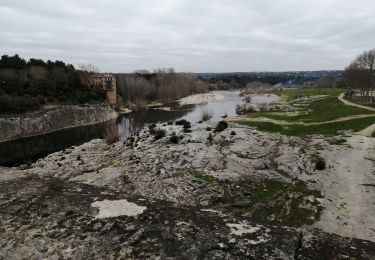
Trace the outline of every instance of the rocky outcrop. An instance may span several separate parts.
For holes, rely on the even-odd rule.
[[[371,217],[374,207],[372,198],[375,192],[370,185],[372,178],[372,161],[361,157],[372,154],[375,142],[369,142],[367,147],[355,147],[364,143],[363,139],[349,145],[331,145],[325,138],[314,136],[304,139],[260,132],[255,129],[232,125],[220,132],[214,131],[215,123],[196,124],[160,124],[146,127],[133,137],[110,145],[99,139],[49,155],[29,166],[24,165],[17,168],[0,168],[0,258],[16,258],[21,255],[27,258],[142,258],[235,259],[323,259],[327,258],[350,259],[373,259],[375,251]],[[356,149],[362,149],[356,160],[361,163],[349,172],[343,171],[348,161],[344,154],[356,153]],[[319,156],[325,159],[326,168],[317,169],[317,160]],[[354,205],[346,201],[359,185]],[[360,204],[360,212],[352,211]],[[353,187],[345,189],[346,185],[351,183]]]
[[[76,127],[105,122],[117,118],[117,113],[108,106],[104,105],[91,105],[87,106],[61,106],[44,111],[26,114],[13,117],[4,117],[0,118],[0,142],[44,134],[68,128]]]
[[[272,103],[262,103],[254,104],[245,102],[242,104],[238,104],[236,107],[236,113],[240,115],[243,115],[250,112],[293,112],[302,110],[286,104]]]
[[[178,207],[165,201],[151,200],[116,192],[105,187],[100,187],[57,179],[20,174],[0,178],[0,259],[292,259],[373,259],[375,252],[375,244],[367,241],[345,238],[314,229],[301,231],[291,228],[258,223],[248,218],[195,208]],[[102,208],[98,208],[103,202],[117,204],[124,201],[131,206],[142,209],[130,214],[129,211],[115,217],[103,216]]]

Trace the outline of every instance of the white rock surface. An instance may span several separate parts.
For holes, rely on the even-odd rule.
[[[99,212],[97,216],[94,218],[98,219],[101,219],[122,216],[136,216],[143,213],[146,208],[146,207],[136,205],[135,203],[128,202],[128,201],[124,199],[122,200],[109,200],[97,201],[95,202],[90,206],[99,208]]]
[[[197,94],[188,96],[179,100],[180,104],[181,105],[194,104],[198,104],[210,101],[224,100],[224,96],[220,94],[206,93],[204,94]]]

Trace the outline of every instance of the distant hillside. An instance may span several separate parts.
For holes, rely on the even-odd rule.
[[[45,61],[38,59],[31,59],[27,61],[21,58],[17,55],[11,56],[3,55],[0,60],[0,113],[16,113],[39,109],[41,105],[49,103],[56,104],[79,104],[88,102],[105,101],[105,91],[101,89],[88,89],[86,84],[88,73],[76,70],[73,65],[67,64],[61,61]]]
[[[293,85],[310,83],[314,82],[318,79],[324,77],[331,77],[336,78],[342,75],[343,71],[339,70],[329,71],[323,70],[321,71],[301,71],[279,72],[240,72],[218,73],[196,73],[196,75],[212,84],[223,83],[229,83],[233,85],[244,86],[249,82],[258,81],[269,83],[273,85],[277,84],[284,85]]]

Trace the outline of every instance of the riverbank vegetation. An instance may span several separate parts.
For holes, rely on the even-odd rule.
[[[17,55],[11,56],[3,55],[0,60],[0,113],[20,113],[41,108],[42,105],[49,104],[78,104],[95,102],[99,101],[101,102],[105,100],[105,91],[99,88],[88,88],[86,82],[88,74],[87,72],[76,70],[73,65],[67,64],[61,61],[45,61],[38,59],[25,60]]]
[[[136,73],[129,75],[118,75],[117,85],[118,89],[118,93],[122,98],[123,104],[134,108],[146,106],[145,104],[157,101],[164,103],[174,102],[189,95],[200,93],[204,93],[208,91],[208,84],[192,74],[188,73],[177,73],[172,69],[158,69],[152,73],[146,72],[140,73]]]

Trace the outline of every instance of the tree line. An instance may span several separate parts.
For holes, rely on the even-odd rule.
[[[0,113],[18,113],[27,111],[40,109],[43,104],[78,104],[96,102],[105,100],[105,91],[99,88],[87,88],[87,82],[88,72],[76,70],[73,65],[64,63],[63,61],[46,61],[32,58],[28,60],[21,58],[17,55],[12,56],[2,55],[0,61]]]
[[[136,72],[130,75],[121,75],[117,76],[117,83],[118,93],[122,98],[125,104],[133,103],[134,104],[142,104],[153,101],[170,102],[175,101],[192,94],[208,92],[208,84],[202,80],[198,79],[198,77],[190,73],[176,73],[174,69],[170,68],[171,69],[158,69],[151,73],[146,71]]]

